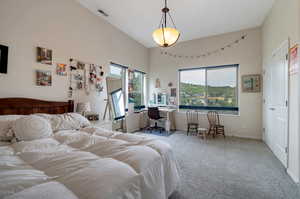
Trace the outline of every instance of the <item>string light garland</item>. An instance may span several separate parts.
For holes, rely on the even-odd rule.
[[[198,59],[207,57],[218,53],[226,50],[227,49],[232,47],[236,45],[247,38],[247,34],[245,34],[241,36],[241,37],[230,43],[229,43],[226,45],[217,49],[203,53],[199,55],[186,55],[170,53],[166,51],[161,50],[161,54],[167,56],[169,56],[173,58],[177,58],[192,59]]]

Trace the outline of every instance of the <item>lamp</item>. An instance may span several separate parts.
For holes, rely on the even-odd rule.
[[[77,106],[76,111],[80,113],[84,116],[85,116],[86,112],[92,111],[91,110],[90,102],[80,102],[82,103],[78,103]]]
[[[180,36],[180,32],[177,30],[173,20],[169,12],[170,11],[168,7],[167,6],[167,0],[165,0],[165,6],[162,10],[163,13],[162,16],[158,29],[154,31],[152,35],[154,40],[159,46],[164,47],[168,47],[174,45],[178,40]],[[174,27],[167,27],[167,16],[169,16]]]

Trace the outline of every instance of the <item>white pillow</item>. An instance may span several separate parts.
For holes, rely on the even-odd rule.
[[[57,118],[55,114],[51,114],[37,113],[38,114],[33,114],[35,115],[43,118],[47,120],[51,125],[53,132],[55,132],[57,127],[59,126],[59,118]]]
[[[34,115],[29,115],[31,116],[26,116],[16,120],[13,125],[13,127],[14,133],[18,141],[29,141],[37,139],[46,138],[51,136],[53,132],[50,123],[45,119],[41,117]]]
[[[12,129],[14,121],[15,121],[20,118],[24,116],[22,115],[2,115],[4,116],[0,116],[0,141],[11,141],[13,138],[13,131]]]
[[[63,114],[53,114],[55,115],[47,114],[34,114],[41,117],[42,117],[47,120],[51,123],[52,129],[54,132],[62,130],[74,130],[89,126],[91,125],[89,121],[83,116],[77,113],[67,113]]]
[[[81,128],[87,127],[92,125],[91,124],[89,120],[85,117],[78,113],[68,113],[69,116],[73,118],[76,122],[78,122]]]

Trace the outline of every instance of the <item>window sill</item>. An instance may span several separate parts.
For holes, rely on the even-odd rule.
[[[188,111],[195,111],[199,112],[199,114],[205,115],[210,111],[216,111],[220,114],[218,115],[231,116],[235,116],[239,117],[240,116],[240,112],[239,111],[235,111],[221,110],[207,110],[191,109],[178,109],[179,114],[180,113],[184,113],[184,114]]]

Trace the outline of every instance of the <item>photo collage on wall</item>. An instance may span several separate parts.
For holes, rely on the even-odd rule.
[[[71,58],[69,61],[69,66],[64,63],[56,63],[55,74],[58,76],[65,77],[69,76],[69,87],[68,96],[72,97],[74,90],[84,90],[87,95],[90,91],[94,91],[99,93],[103,91],[103,78],[104,74],[103,67],[95,64],[91,64],[84,62]],[[52,66],[53,62],[53,50],[41,47],[37,47],[37,62],[43,64],[47,65]],[[36,70],[36,86],[52,86],[52,70]]]
[[[95,64],[86,63],[81,61],[76,60],[71,58],[70,61],[70,68],[71,74],[70,74],[69,97],[72,97],[74,91],[77,90],[84,90],[87,95],[92,91],[98,92],[99,93],[103,91],[103,78],[104,74],[103,67]]]

